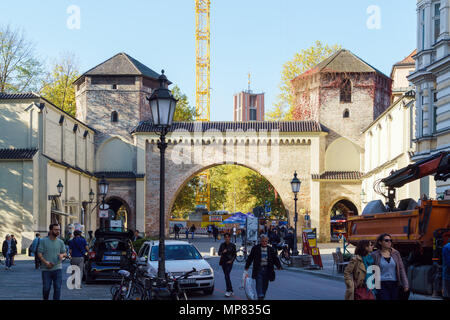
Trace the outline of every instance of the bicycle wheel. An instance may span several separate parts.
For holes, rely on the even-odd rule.
[[[244,250],[241,249],[237,251],[236,254],[236,261],[241,262],[243,262],[245,259],[245,255]]]
[[[183,290],[181,290],[176,296],[176,300],[188,300],[186,292]]]
[[[126,300],[143,300],[144,296],[144,291],[141,285],[137,283],[133,282],[131,285],[131,287],[127,293],[126,298]]]
[[[112,297],[112,300],[116,301],[120,300],[124,300],[124,294],[122,293],[121,286],[119,286],[115,291]]]

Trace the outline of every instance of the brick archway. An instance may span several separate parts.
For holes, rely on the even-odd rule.
[[[110,208],[111,209],[117,213],[121,206],[123,206],[127,212],[126,217],[127,229],[135,230],[136,226],[135,217],[135,215],[127,201],[118,196],[113,195],[108,197],[105,200],[106,203],[109,204]]]

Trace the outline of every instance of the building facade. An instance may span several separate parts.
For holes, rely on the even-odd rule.
[[[416,111],[415,120],[416,124],[415,141],[417,145],[416,151],[411,160],[418,161],[437,152],[450,150],[450,0],[418,0],[417,5],[417,53],[414,57],[416,65],[415,70],[408,78],[416,87]],[[450,181],[436,181],[436,195],[441,196],[450,186]],[[421,180],[421,189],[427,190],[433,182],[432,177],[426,177]]]
[[[264,121],[265,108],[264,105],[264,93],[254,93],[250,90],[246,90],[234,95],[234,121]]]
[[[61,223],[63,237],[69,225],[78,223],[86,230],[95,230],[97,224],[96,213],[92,214],[93,204],[89,203],[89,194],[91,190],[97,194],[97,179],[94,175],[94,130],[82,122],[69,115],[37,94],[0,94],[0,214],[1,218],[0,229],[0,237],[4,238],[6,234],[14,234],[18,241],[19,250],[25,250],[34,238],[34,233],[47,234],[49,223]],[[64,187],[60,197],[57,191],[57,186],[60,181]]]

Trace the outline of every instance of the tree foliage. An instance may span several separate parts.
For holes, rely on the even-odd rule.
[[[195,121],[196,115],[195,107],[193,107],[189,106],[189,104],[187,96],[181,92],[180,88],[176,85],[171,89],[171,90],[174,97],[178,100],[174,115],[174,119],[173,121],[181,122],[182,121]]]
[[[43,82],[41,93],[41,95],[68,113],[75,117],[76,112],[75,89],[73,83],[80,75],[78,69],[78,65],[75,56],[70,54],[65,54],[59,61],[54,63],[51,71]]]
[[[319,41],[316,41],[314,45],[295,54],[293,58],[285,63],[282,68],[281,75],[281,81],[279,87],[280,93],[277,98],[277,101],[272,110],[266,114],[266,119],[274,121],[281,120],[293,120],[292,113],[295,106],[295,99],[292,91],[291,80],[315,66],[323,60],[341,48],[338,44],[330,46]]]
[[[11,93],[29,91],[39,91],[40,79],[42,72],[42,64],[37,57],[35,51],[34,44],[26,39],[23,31],[19,29],[14,29],[8,25],[4,26],[0,25],[0,93]]]

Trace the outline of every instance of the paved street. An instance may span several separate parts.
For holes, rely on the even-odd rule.
[[[334,278],[310,274],[317,271],[308,271],[311,273],[287,270],[276,271],[276,281],[270,283],[266,299],[283,300],[340,300],[344,298],[345,286],[340,274]],[[17,299],[42,299],[42,291],[41,271],[34,270],[33,259],[27,256],[21,255],[16,258],[16,265],[12,271],[6,271],[2,265],[0,271],[0,300]],[[224,297],[225,289],[225,283],[222,271],[218,265],[220,259],[216,255],[208,260],[215,272],[215,291],[213,295],[203,296],[201,292],[190,293],[189,298],[195,300],[219,300],[224,299],[247,300],[244,291],[240,288],[244,267],[244,263],[235,263],[231,275],[235,295],[231,298]],[[63,273],[63,279],[62,298],[66,300],[107,300],[111,298],[110,292],[111,282],[104,282],[93,285],[84,285],[81,290],[69,290],[65,284],[68,274]],[[203,255],[209,255],[209,250],[212,245],[218,250],[219,243],[204,237],[197,237],[192,241],[199,249]],[[411,299],[430,299],[432,298],[419,295],[411,295]],[[324,263],[329,264],[329,254],[324,254]],[[65,262],[62,270],[67,270],[69,263]],[[335,247],[339,244],[326,244],[330,247]],[[324,248],[324,252],[331,249]]]

